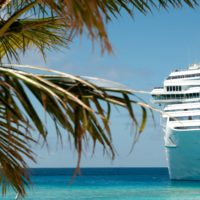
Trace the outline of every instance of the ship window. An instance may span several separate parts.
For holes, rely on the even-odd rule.
[[[176,91],[178,91],[178,86],[176,86]]]
[[[187,120],[187,117],[178,117],[180,118],[176,118],[179,120]]]
[[[176,121],[174,120],[179,121],[192,120],[199,120],[200,118],[200,116],[183,116],[181,117],[175,117],[171,118],[170,116],[169,120],[172,121]]]
[[[181,91],[181,86],[177,86],[179,87],[179,91]]]
[[[175,86],[173,86],[173,91],[175,91]]]
[[[199,120],[200,118],[200,116],[193,116],[194,121],[195,120]]]
[[[158,99],[157,95],[152,95],[152,96],[156,101]]]

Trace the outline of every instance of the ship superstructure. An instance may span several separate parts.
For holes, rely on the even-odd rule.
[[[176,70],[170,74],[164,82],[164,86],[162,87],[156,88],[151,92],[154,103],[157,103],[163,105],[164,111],[162,117],[166,120],[166,124],[164,128],[165,135],[164,137],[165,143],[166,153],[168,164],[169,174],[171,179],[192,180],[200,180],[200,65],[196,64],[191,66],[185,70]]]

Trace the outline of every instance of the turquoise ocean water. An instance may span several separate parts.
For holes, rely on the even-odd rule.
[[[44,169],[31,169],[32,173],[31,178],[34,185],[27,192],[27,196],[24,200],[155,200],[200,200],[200,181],[170,181],[168,175],[167,168],[88,168],[82,169],[82,175],[77,177],[73,183],[69,184],[73,173],[73,169]],[[2,200],[14,200],[15,193],[11,191]]]

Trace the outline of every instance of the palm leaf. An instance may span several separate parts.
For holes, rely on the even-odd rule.
[[[16,70],[17,66],[13,68],[6,68],[6,66],[0,66],[0,156],[1,172],[0,181],[3,193],[5,193],[8,186],[10,185],[23,196],[25,193],[25,186],[29,185],[30,181],[25,170],[27,166],[24,158],[34,161],[34,154],[31,150],[31,144],[35,142],[33,132],[31,128],[35,129],[42,137],[45,142],[48,133],[45,125],[32,104],[29,96],[26,91],[32,94],[52,119],[58,136],[61,134],[60,127],[65,128],[70,138],[72,138],[78,154],[78,166],[79,168],[82,153],[84,150],[84,144],[91,138],[95,149],[96,142],[99,142],[110,156],[114,158],[115,152],[109,127],[109,121],[112,105],[126,108],[138,132],[134,135],[136,140],[145,127],[147,115],[146,109],[151,107],[143,102],[139,102],[132,98],[132,91],[119,87],[108,87],[97,85],[87,79],[47,70],[46,72],[52,72],[47,75],[32,74],[25,71],[25,66],[23,70]],[[186,4],[192,8],[198,5],[198,1],[194,0],[173,0],[167,1],[161,0],[155,1],[151,0],[147,1],[131,0],[113,0],[107,1],[95,0],[91,1],[83,0],[74,0],[54,1],[50,0],[38,1],[31,0],[25,1],[24,0],[18,1],[16,0],[8,1],[2,0],[0,4],[1,13],[0,18],[0,61],[6,56],[10,62],[14,59],[19,60],[19,51],[25,52],[29,48],[33,46],[39,49],[42,54],[45,55],[45,49],[50,49],[59,47],[68,42],[72,32],[78,35],[87,30],[91,38],[100,41],[102,51],[107,49],[109,53],[112,49],[105,27],[107,22],[120,15],[122,10],[133,16],[136,10],[144,14],[146,14],[160,8],[169,9],[170,7],[179,8]],[[132,105],[137,105],[142,108],[142,120],[141,124],[137,121]],[[107,111],[104,105],[107,104]]]
[[[6,187],[11,183],[14,189],[23,194],[25,193],[25,187],[30,181],[26,173],[25,169],[27,166],[26,162],[24,161],[25,157],[33,161],[34,161],[34,157],[33,153],[30,148],[30,142],[35,142],[30,133],[30,128],[28,120],[24,117],[19,108],[13,95],[12,91],[12,87],[7,82],[8,78],[6,74],[1,74],[0,80],[1,78],[0,86],[1,90],[0,97],[0,153],[0,158],[1,173],[0,182],[2,186],[2,192],[5,193],[6,191]],[[6,82],[6,88],[4,83],[4,82]]]
[[[56,47],[66,46],[70,40],[71,34],[67,34],[64,28],[64,24],[60,22],[60,19],[52,18],[42,18],[44,19],[19,20],[10,26],[0,39],[0,50],[1,60],[5,55],[10,63],[14,59],[19,61],[19,53],[21,52],[25,53],[27,49],[31,48],[31,47],[39,49],[39,50],[45,58],[45,50],[59,49]]]
[[[92,39],[100,40],[102,52],[105,48],[108,52],[112,51],[112,48],[108,38],[107,33],[105,26],[106,22],[107,22],[113,19],[113,17],[117,18],[124,11],[128,13],[129,15],[133,16],[137,10],[145,15],[153,10],[162,8],[167,9],[171,7],[175,8],[179,8],[185,5],[187,5],[192,8],[198,5],[198,0],[182,0],[184,1],[178,0],[156,0],[158,1],[150,0],[146,1],[142,0],[111,0],[107,1],[95,0],[90,1],[86,0],[68,0],[60,1],[46,0],[42,0],[44,6],[46,5],[50,7],[54,12],[66,19],[71,21],[70,23],[75,30],[77,34],[82,34],[85,27],[87,29]]]
[[[68,45],[68,41],[72,35],[68,34],[64,36],[61,32],[66,31],[78,35],[82,34],[86,30],[87,30],[92,40],[96,40],[100,42],[102,53],[105,49],[109,52],[113,51],[106,30],[106,23],[121,15],[123,9],[131,16],[135,15],[136,10],[146,15],[148,13],[161,8],[168,9],[171,7],[176,8],[180,8],[186,5],[194,9],[198,4],[198,0],[182,0],[184,1],[176,0],[161,0],[155,1],[151,0],[147,1],[141,0],[111,0],[107,1],[95,0],[90,1],[86,0],[71,0],[57,1],[49,0],[33,1],[35,0],[23,1],[13,0],[11,1],[0,1],[0,9],[2,6],[2,13],[7,13],[7,15],[1,15],[0,27],[1,51],[0,49],[1,59],[5,54],[9,60],[15,59],[19,61],[19,55],[16,49],[24,50],[32,44],[40,50],[44,56],[44,49],[45,49],[61,46],[64,44]],[[29,16],[29,22],[25,19]]]
[[[28,72],[27,70],[32,69],[45,71],[44,68],[29,66],[13,65],[13,68],[4,66],[0,67],[0,87],[1,91],[0,96],[0,152],[2,152],[0,163],[2,167],[2,174],[1,181],[4,193],[9,184],[17,191],[24,196],[25,190],[24,184],[27,185],[31,182],[24,170],[27,166],[25,157],[34,161],[34,155],[31,149],[31,144],[35,142],[33,132],[30,127],[36,130],[42,137],[45,143],[48,132],[43,119],[38,115],[34,105],[30,99],[30,95],[35,97],[39,103],[54,122],[57,135],[61,140],[61,132],[60,128],[64,128],[71,139],[73,139],[74,145],[78,155],[77,170],[79,167],[82,153],[84,150],[84,144],[88,145],[88,138],[93,141],[93,149],[97,141],[101,144],[107,154],[113,159],[115,155],[115,150],[112,143],[112,136],[110,131],[109,122],[110,110],[112,105],[123,107],[127,109],[138,131],[143,131],[146,120],[146,111],[145,104],[142,105],[143,119],[141,125],[138,124],[132,108],[132,103],[138,103],[129,97],[130,91],[126,89],[118,88],[111,91],[114,88],[94,84],[92,80],[71,75],[47,69],[46,75],[34,74]],[[105,107],[106,103],[109,106]]]

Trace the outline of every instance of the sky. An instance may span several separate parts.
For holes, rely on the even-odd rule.
[[[168,11],[160,10],[146,16],[136,13],[133,19],[123,13],[121,18],[113,20],[107,27],[109,37],[113,47],[114,53],[110,55],[107,54],[101,55],[97,43],[93,46],[90,40],[85,36],[75,38],[70,45],[68,49],[64,49],[60,52],[48,52],[46,64],[36,52],[31,51],[22,58],[22,63],[25,64],[44,66],[76,75],[80,75],[100,77],[121,83],[132,89],[150,91],[157,86],[162,86],[164,80],[174,69],[186,68],[191,64],[200,62],[200,7],[193,10],[186,7],[182,9],[171,9]],[[104,155],[101,146],[97,145],[95,153],[92,157],[90,148],[84,153],[81,164],[82,167],[167,167],[165,155],[164,142],[163,138],[164,134],[160,125],[160,118],[159,114],[155,113],[155,127],[150,114],[145,130],[141,135],[139,140],[130,154],[130,152],[133,142],[133,133],[131,129],[131,123],[127,113],[123,111],[117,111],[114,109],[112,114],[111,123],[113,141],[118,153],[114,161]],[[58,148],[55,134],[53,132],[49,134],[49,141],[50,149],[34,146],[34,149],[37,154],[37,164],[29,163],[30,167],[75,167],[77,159],[75,150],[71,148],[67,139],[67,134],[63,132],[64,148]],[[147,94],[140,96],[151,105],[151,96]]]

